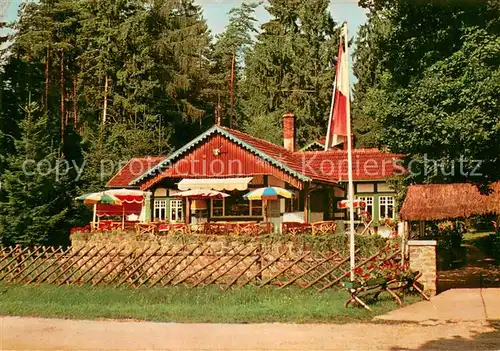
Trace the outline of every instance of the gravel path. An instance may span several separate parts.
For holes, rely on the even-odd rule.
[[[247,324],[189,324],[124,321],[85,321],[12,317],[0,317],[0,349],[73,350],[154,349],[171,350],[374,350],[413,350],[417,349],[434,350],[500,350],[500,323],[484,322],[441,323],[431,322],[424,324],[347,324],[343,325],[321,324]]]

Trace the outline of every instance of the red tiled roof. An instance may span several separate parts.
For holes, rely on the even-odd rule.
[[[403,156],[374,149],[353,149],[352,157],[353,167],[353,178],[355,181],[372,180],[382,180],[394,175],[403,174],[405,170],[401,163],[396,162]],[[324,180],[325,178],[331,181],[347,181],[348,177],[348,168],[347,151],[341,150],[334,150],[330,151],[314,151],[298,152],[294,154],[302,159],[301,163],[304,173],[313,179]]]
[[[301,167],[300,160],[295,155],[295,154],[288,150],[283,147],[262,139],[257,138],[243,132],[223,127],[222,128],[244,142],[267,155],[280,162],[292,169],[300,172]]]
[[[335,183],[347,180],[347,151],[341,150],[319,151],[305,151],[291,152],[283,147],[252,136],[243,132],[223,127],[218,127],[262,154],[288,167],[290,171],[296,172],[312,180],[331,183]],[[374,180],[382,180],[396,174],[401,174],[406,170],[395,161],[403,156],[374,149],[353,149],[353,177],[355,181]],[[107,187],[127,187],[133,181],[157,165],[168,157],[145,157],[143,158],[134,158],[115,175],[108,183]]]
[[[347,152],[343,150],[319,151],[291,152],[283,147],[236,130],[226,128],[222,128],[246,143],[266,154],[281,162],[290,168],[314,180],[329,182],[335,182],[347,180],[348,175]],[[385,152],[375,149],[353,149],[353,178],[358,181],[367,180],[382,180],[395,174],[404,172],[404,168],[394,162],[403,156]]]
[[[106,185],[108,187],[129,187],[129,183],[135,179],[167,158],[166,156],[160,157],[156,157],[146,156],[148,157],[133,158],[123,167],[120,170],[114,177],[110,179]]]

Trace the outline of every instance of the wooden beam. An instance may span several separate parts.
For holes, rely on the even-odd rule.
[[[309,219],[310,203],[310,196],[309,198],[310,192],[310,184],[311,183],[308,182],[304,183],[304,187],[303,191],[304,197],[304,221],[305,223],[309,223],[310,217]]]

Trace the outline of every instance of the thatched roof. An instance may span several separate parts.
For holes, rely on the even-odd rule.
[[[442,220],[447,219],[473,216],[493,213],[500,214],[500,181],[489,186],[494,191],[487,195],[482,195],[475,185],[462,183],[450,184],[439,184],[413,185],[408,188],[407,195],[400,212],[400,218],[404,220]]]

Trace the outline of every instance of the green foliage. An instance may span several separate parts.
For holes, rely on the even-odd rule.
[[[298,2],[290,0],[271,0],[266,8],[272,20],[262,25],[262,30],[257,37],[257,41],[246,57],[244,76],[240,84],[244,98],[243,109],[244,127],[247,132],[275,142],[282,133],[281,129],[283,113],[293,111],[297,118],[296,127],[298,144],[304,145],[319,137],[324,135],[330,106],[333,82],[334,60],[338,47],[338,35],[336,25],[329,13],[327,0],[315,0]]]
[[[212,64],[210,36],[199,7],[191,0],[131,0],[96,1],[43,0],[23,4],[8,47],[1,50],[0,89],[0,164],[2,215],[1,235],[5,243],[44,243],[51,240],[63,243],[68,241],[69,228],[79,224],[80,217],[88,217],[89,211],[70,200],[80,192],[100,190],[123,162],[135,156],[162,155],[183,144],[211,124],[213,118],[206,113],[211,103],[204,94]],[[25,175],[21,166],[25,160],[55,163],[65,161],[85,168],[81,176],[71,169],[66,178],[54,182],[52,175]],[[30,120],[21,106],[31,106],[32,102],[38,105],[38,115]],[[30,144],[37,152],[29,153],[22,145]],[[104,169],[112,164],[112,170]],[[35,132],[38,139],[32,140]]]
[[[82,166],[78,163],[77,145],[71,149],[72,156],[67,149],[61,157],[50,143],[50,135],[47,131],[48,124],[46,115],[37,119],[31,114],[38,108],[34,102],[27,109],[29,118],[21,123],[22,138],[16,142],[16,154],[9,157],[7,161],[7,169],[1,176],[3,200],[0,204],[0,240],[3,245],[21,244],[28,245],[68,245],[67,233],[71,227],[79,222],[79,212],[73,198],[78,190],[78,184],[75,167]],[[75,163],[67,162],[65,156],[69,156]],[[70,144],[71,136],[68,132],[66,139]]]
[[[437,240],[437,250],[438,266],[442,269],[448,269],[460,261],[461,263],[465,263],[465,253],[461,246],[462,242],[462,238],[466,230],[464,223],[461,221],[446,221],[442,222],[426,222],[425,235],[417,237],[420,240]]]
[[[356,88],[359,92],[357,104],[359,123],[379,125],[372,130],[380,144],[387,145],[393,152],[401,153],[414,160],[409,178],[410,182],[445,182],[466,181],[485,183],[498,179],[500,165],[498,158],[500,141],[498,94],[500,82],[500,9],[497,2],[482,2],[472,5],[466,2],[455,2],[451,3],[402,1],[395,3],[380,0],[366,3],[372,12],[366,26],[362,29],[356,58],[360,81]],[[437,161],[438,165],[422,163],[425,158]],[[459,170],[461,159],[464,171]],[[474,169],[480,159],[480,167]]]
[[[339,233],[337,234],[307,235],[299,235],[294,239],[288,236],[273,237],[276,240],[286,242],[294,242],[300,246],[310,247],[313,251],[326,252],[334,250],[345,256],[349,256],[349,236],[344,233]],[[359,250],[358,257],[368,257],[375,254],[387,244],[387,240],[378,235],[356,235],[355,240],[355,244],[356,250]]]
[[[229,126],[231,117],[231,77],[233,73],[233,56],[234,58],[234,71],[233,82],[234,86],[233,117],[233,127],[238,125],[242,109],[242,94],[240,90],[239,82],[243,79],[244,61],[247,54],[254,43],[253,37],[257,32],[255,25],[257,20],[254,17],[255,9],[261,5],[260,1],[255,3],[242,3],[240,7],[233,8],[229,13],[229,22],[223,33],[217,36],[211,56],[212,64],[212,68],[210,74],[210,88],[205,92],[214,105],[215,113],[219,115],[222,124]]]

